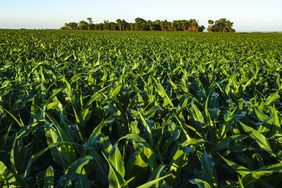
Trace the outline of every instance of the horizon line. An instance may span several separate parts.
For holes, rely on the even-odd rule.
[[[282,30],[252,30],[254,31],[248,30],[236,30],[235,34],[236,33],[282,33]],[[0,30],[63,30],[59,28],[23,28],[25,27],[17,28],[12,28],[0,27]],[[70,31],[112,31],[125,32],[129,32],[131,31],[127,31],[111,30],[67,30]],[[185,32],[190,33],[187,31],[140,31],[143,32]],[[205,33],[209,33],[206,29],[202,32]],[[199,32],[192,32],[195,33],[201,33]],[[218,33],[216,32],[210,32],[213,33]],[[132,31],[132,32],[136,32],[136,31]],[[141,32],[139,31],[138,31],[137,32]]]

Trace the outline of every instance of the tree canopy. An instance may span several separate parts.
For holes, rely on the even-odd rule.
[[[204,31],[205,28],[202,24],[201,27],[196,19],[184,20],[175,20],[171,22],[172,21],[162,20],[146,20],[142,18],[138,17],[137,17],[133,23],[128,22],[123,19],[118,19],[114,22],[110,22],[106,20],[102,23],[94,23],[92,19],[93,18],[87,18],[88,22],[83,20],[77,23],[73,22],[67,23],[60,29],[69,30],[112,30],[129,31],[127,30],[136,31],[181,31],[196,32],[200,32]]]
[[[202,32],[205,30],[205,26],[201,25],[201,27],[196,19],[182,20],[166,21],[168,20],[146,20],[142,18],[137,17],[133,23],[128,22],[123,19],[118,19],[114,22],[109,22],[111,21],[106,20],[102,23],[94,23],[92,18],[87,18],[87,22],[83,20],[77,23],[75,22],[66,23],[61,29],[68,30],[109,30],[130,31],[128,30],[135,31],[177,31],[198,32]],[[211,20],[208,20],[208,32],[236,32],[233,28],[233,23],[225,18],[220,19],[215,21]]]
[[[208,24],[209,24],[208,28],[208,32],[224,32],[222,33],[231,32],[235,32],[235,29],[231,28],[233,27],[233,22],[230,22],[232,21],[225,19],[227,18],[222,18],[215,21],[211,20],[208,20]]]

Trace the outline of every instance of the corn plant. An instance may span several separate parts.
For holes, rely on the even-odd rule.
[[[141,188],[158,187],[276,187],[282,186],[282,105],[280,96],[282,91],[282,35],[278,33],[274,34],[234,34],[159,32],[24,31],[2,30],[0,34],[0,187],[101,187],[122,188],[137,187]]]

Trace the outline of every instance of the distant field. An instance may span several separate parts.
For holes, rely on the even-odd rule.
[[[282,33],[232,34],[170,32],[48,31],[32,31],[0,30],[0,186],[37,187],[122,187],[224,187],[278,187],[282,185],[282,105],[280,96],[282,91]]]

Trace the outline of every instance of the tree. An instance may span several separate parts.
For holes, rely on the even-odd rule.
[[[180,31],[181,27],[180,22],[178,20],[174,20],[172,23],[173,29],[176,31]]]
[[[94,30],[94,26],[93,19],[89,17],[87,18],[88,22],[88,30]]]
[[[146,20],[142,18],[138,17],[135,20],[135,22],[131,23],[126,22],[124,19],[118,19],[114,22],[109,22],[111,21],[106,20],[102,23],[94,23],[91,17],[87,17],[88,22],[83,20],[77,23],[75,22],[66,23],[61,29],[66,30],[72,30],[76,29],[85,30],[118,30],[123,31],[127,30],[138,31],[180,31],[197,32],[201,32],[206,28],[203,26],[199,26],[197,19],[183,20],[175,20],[172,22],[165,20]],[[232,32],[234,30],[230,29],[233,23],[228,20],[220,20],[215,23],[211,20],[209,20],[210,25],[209,26],[210,31]],[[224,22],[224,28],[222,26]]]
[[[136,26],[135,25],[137,24],[134,23],[130,23],[130,30],[133,31],[134,31]]]
[[[108,20],[104,20],[103,26],[103,30],[109,30],[110,28],[110,24]]]
[[[214,21],[209,19],[208,22],[209,26],[208,24],[208,32],[212,32],[212,27],[214,23]]]
[[[89,17],[87,19],[89,23],[89,25],[93,24],[93,19]]]
[[[214,23],[214,21],[212,20],[208,20],[208,24],[213,25]]]
[[[147,24],[146,20],[145,20],[142,18],[137,17],[135,20],[135,30],[143,31],[148,30],[149,30],[149,26]]]
[[[99,23],[98,25],[97,23],[97,30],[103,30],[104,28],[104,24],[103,23]]]
[[[79,29],[78,23],[74,22],[69,22],[71,23],[65,23],[64,28],[64,29],[71,30],[75,30]]]
[[[109,30],[118,30],[119,28],[118,24],[114,22],[109,22]]]
[[[161,24],[160,27],[161,25],[161,30],[164,31],[169,31],[173,29],[173,24],[170,22],[166,20],[162,21],[161,20]]]
[[[63,30],[67,30],[68,29],[64,24],[64,26],[59,29]]]
[[[199,27],[198,22],[197,20],[193,19],[190,20],[191,26],[191,27],[190,31],[194,32],[198,32]]]
[[[160,24],[161,26],[161,21],[160,20],[156,20],[154,21],[153,22],[153,26],[152,26],[154,31],[161,31],[161,27]]]
[[[82,30],[88,30],[89,26],[89,24],[85,21],[83,20],[79,22],[79,29]]]
[[[161,29],[162,31],[166,31],[166,29],[165,25],[167,25],[165,23],[166,19],[165,21],[161,21],[160,24]]]
[[[205,27],[206,26],[202,25],[199,27],[197,32],[203,32],[205,29]]]
[[[230,22],[232,21],[225,19],[227,18],[222,18],[220,19],[215,21],[215,22],[211,20],[208,20],[209,25],[208,30],[210,32],[235,32],[235,29],[231,28],[233,27],[233,22]]]
[[[121,19],[117,19],[116,22],[118,25],[120,32],[123,28],[123,21]]]
[[[124,19],[122,20],[123,24],[123,30],[130,30],[130,24],[126,21]]]
[[[150,20],[148,20],[147,23],[149,27],[149,30],[152,31],[153,31],[153,22]]]

